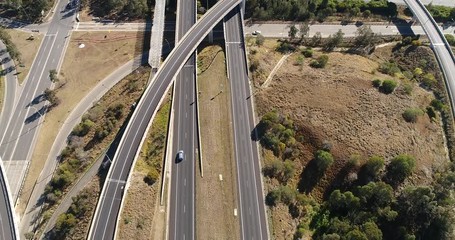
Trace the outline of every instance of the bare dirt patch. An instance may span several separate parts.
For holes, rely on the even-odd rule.
[[[417,167],[408,182],[413,185],[426,184],[431,181],[433,172],[448,161],[443,138],[443,130],[439,120],[433,121],[426,115],[419,118],[418,122],[413,124],[404,121],[402,114],[406,108],[419,108],[424,110],[434,97],[432,93],[419,87],[414,81],[412,95],[404,94],[401,85],[394,93],[387,95],[379,92],[370,82],[374,79],[394,79],[402,84],[402,80],[381,74],[375,71],[380,63],[364,57],[340,53],[330,53],[328,64],[325,69],[314,69],[308,66],[311,59],[306,59],[301,67],[296,65],[297,55],[291,56],[278,72],[269,87],[256,94],[257,113],[260,117],[267,112],[275,109],[291,118],[297,127],[297,131],[304,136],[298,160],[294,160],[297,171],[294,178],[287,183],[297,189],[304,168],[313,157],[314,152],[326,144],[330,144],[335,161],[320,181],[310,189],[298,189],[302,192],[306,192],[317,200],[321,200],[339,179],[339,173],[351,155],[359,154],[363,160],[372,155],[382,155],[387,161],[401,153],[409,154],[416,158]],[[275,239],[291,239],[298,223],[298,219],[292,219],[287,206],[280,204],[270,209],[272,213],[271,224]],[[265,178],[267,188],[271,189],[279,185],[276,180]],[[269,150],[263,150],[264,161],[268,161],[274,157]],[[388,53],[384,53],[383,58],[391,55],[390,48]],[[316,58],[321,53],[315,53]]]
[[[237,206],[235,164],[235,160],[233,155],[231,122],[230,94],[229,84],[227,80],[224,54],[219,46],[209,46],[202,49],[198,55],[199,66],[211,66],[207,68],[200,67],[201,72],[198,76],[200,125],[201,143],[204,174],[204,178],[196,177],[196,197],[197,239],[239,239],[239,220],[234,215],[234,210]],[[220,181],[220,175],[222,175],[222,181]]]
[[[59,89],[56,96],[61,100],[60,104],[47,114],[44,122],[41,127],[40,132],[33,155],[31,165],[25,181],[23,190],[19,200],[19,205],[18,209],[23,209],[30,196],[34,183],[39,175],[55,138],[66,117],[77,104],[95,85],[118,67],[127,62],[142,52],[142,33],[133,33],[81,32],[74,32],[66,53],[61,71],[60,82],[65,85]],[[81,49],[77,45],[84,42],[85,47]]]
[[[156,179],[156,182],[151,185],[146,183],[145,179],[150,170],[155,169],[159,177],[161,175],[164,156],[165,144],[170,106],[170,99],[167,97],[155,117],[145,143],[142,148],[140,156],[134,167],[133,175],[131,177],[130,184],[120,217],[119,224],[119,228],[117,237],[120,239],[165,239],[166,217],[165,206],[160,206],[160,188],[161,178]]]
[[[17,48],[21,54],[21,62],[16,62],[16,69],[18,74],[17,76],[20,85],[27,76],[30,70],[32,64],[38,51],[41,44],[43,38],[42,34],[36,33],[31,34],[31,33],[26,32],[18,30],[10,29],[4,29],[11,37],[12,42],[17,46]],[[33,34],[33,40],[30,38]]]

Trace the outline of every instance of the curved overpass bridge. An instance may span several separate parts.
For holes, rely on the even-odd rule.
[[[455,104],[454,100],[455,88],[455,58],[450,46],[444,36],[441,30],[431,15],[420,0],[404,0],[407,5],[414,15],[418,20],[422,26],[431,43],[431,46],[434,52],[444,76],[447,92],[449,96],[451,105],[452,113],[455,117]]]
[[[240,4],[243,0],[221,0],[204,15],[187,33],[171,53],[157,73],[138,104],[128,124],[110,168],[91,225],[88,239],[114,239],[117,220],[122,203],[123,193],[129,173],[136,159],[143,140],[151,121],[155,115],[159,106],[177,73],[178,73],[202,40],[216,24],[224,18],[232,9]],[[452,106],[455,106],[452,95],[455,88],[455,66],[453,54],[440,30],[423,5],[419,0],[404,0],[414,14],[420,21],[432,44],[433,49],[444,74]]]
[[[90,229],[88,239],[114,239],[117,220],[121,205],[123,193],[126,183],[127,178],[137,156],[143,140],[151,121],[155,115],[159,106],[175,77],[203,39],[216,24],[222,20],[224,16],[240,3],[243,0],[221,0],[208,11],[185,35],[167,58],[154,77],[154,79],[145,91],[134,112],[127,126],[106,178]]]

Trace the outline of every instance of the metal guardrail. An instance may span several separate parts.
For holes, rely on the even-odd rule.
[[[453,61],[455,62],[455,56],[452,50],[450,45],[444,35],[444,33],[443,33],[434,19],[431,14],[425,6],[420,0],[415,0],[424,11],[430,20],[436,28],[438,33],[444,42],[445,46],[450,54],[451,56]],[[405,0],[406,3],[409,0]]]

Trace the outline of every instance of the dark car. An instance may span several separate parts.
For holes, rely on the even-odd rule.
[[[183,161],[184,159],[184,154],[183,150],[182,150],[178,151],[178,152],[176,156],[176,161],[177,163]]]

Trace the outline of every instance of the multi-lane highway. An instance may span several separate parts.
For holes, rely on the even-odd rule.
[[[3,169],[3,165],[1,162],[1,156],[0,158],[0,188],[1,192],[0,203],[0,239],[5,239],[12,240],[19,239],[17,228],[15,222],[14,212],[12,211],[11,200],[8,189],[8,185],[6,177]]]
[[[421,24],[431,42],[431,46],[435,54],[445,78],[446,87],[450,98],[452,109],[452,113],[455,113],[455,103],[454,99],[455,95],[455,59],[452,53],[450,47],[446,43],[444,37],[440,31],[438,31],[438,27],[425,8],[418,0],[405,0],[408,6]]]
[[[243,32],[243,25],[239,7],[237,7],[226,16],[224,21],[225,33],[226,56],[228,68],[228,75],[231,91],[231,98],[234,138],[235,159],[236,159],[239,205],[240,233],[241,239],[268,239],[267,220],[264,203],[261,178],[261,171],[257,145],[251,138],[251,134],[255,126],[253,105],[247,67],[246,56]]]
[[[236,6],[242,0],[222,0],[210,9],[185,35],[166,59],[154,77],[153,81],[147,88],[130,119],[109,170],[97,207],[95,211],[95,215],[90,228],[89,239],[113,239],[125,183],[135,158],[141,145],[142,137],[145,133],[158,108],[159,105],[177,73],[181,70],[183,66],[193,53],[198,45],[209,32],[224,16],[228,12]]]
[[[42,97],[45,89],[50,87],[51,83],[49,79],[49,70],[58,68],[61,64],[66,41],[73,24],[75,9],[65,10],[66,1],[60,1],[58,5],[54,16],[33,64],[30,70],[28,79],[26,81],[16,105],[13,113],[6,125],[6,130],[0,133],[0,152],[8,179],[11,186],[11,193],[14,202],[17,199],[21,185],[25,176],[31,158],[31,154],[35,144],[36,136],[46,110],[46,104]]]
[[[173,133],[173,141],[171,155],[167,159],[172,161],[171,182],[170,214],[169,215],[169,239],[196,239],[195,224],[195,163],[197,159],[197,155],[196,151],[198,144],[196,132],[196,88],[195,83],[196,73],[195,69],[196,59],[195,54],[192,54],[176,78],[174,85],[173,105],[172,114],[174,114]],[[177,23],[176,42],[178,42],[183,36],[193,25],[196,21],[196,1],[192,0],[179,0],[177,3]],[[176,153],[181,150],[184,152],[184,160],[180,162],[175,161]]]
[[[14,106],[16,101],[18,85],[14,61],[10,56],[4,43],[0,41],[0,60],[2,63],[3,70],[6,71],[5,80],[3,83],[5,86],[5,92],[2,107],[1,105],[0,122],[0,133],[6,132],[6,126],[9,120],[12,115]]]

